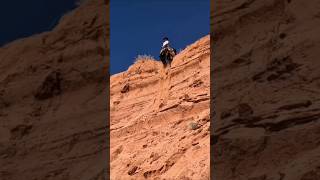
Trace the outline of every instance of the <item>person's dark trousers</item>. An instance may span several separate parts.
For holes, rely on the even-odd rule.
[[[159,57],[160,57],[160,59],[162,62],[165,68],[167,65],[167,63],[165,55],[165,49],[164,47],[161,51],[161,53]]]

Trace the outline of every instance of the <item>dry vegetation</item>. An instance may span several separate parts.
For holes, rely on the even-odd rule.
[[[151,61],[156,61],[156,60],[153,56],[149,55],[139,55],[135,58],[134,63],[142,63],[146,61],[153,60]]]

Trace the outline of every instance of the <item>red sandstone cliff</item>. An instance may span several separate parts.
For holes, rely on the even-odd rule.
[[[213,53],[212,60],[214,104],[216,114],[212,125],[213,131],[212,151],[213,175],[214,179],[219,180],[320,180],[320,85],[320,63],[319,59],[320,53],[319,49],[320,41],[320,1],[316,0],[303,1],[299,0],[252,0],[222,1],[216,0],[212,5],[212,47]]]
[[[111,77],[110,90],[111,99],[110,104],[111,126],[110,124],[111,148],[111,179],[115,180],[120,179],[209,179],[209,158],[210,154],[209,141],[210,133],[209,129],[210,121],[209,113],[210,93],[210,37],[206,36],[189,46],[174,58],[171,69],[164,70],[160,61],[148,60],[138,61],[125,72],[117,74]]]
[[[109,46],[105,40],[108,35],[106,10],[108,6],[105,0],[91,0],[85,2],[78,8],[64,16],[58,25],[51,31],[15,41],[0,48],[0,180],[7,180],[82,180],[100,180],[106,178],[106,137],[105,133],[107,116],[106,105],[107,90],[105,73],[103,69],[106,65],[107,50]]]

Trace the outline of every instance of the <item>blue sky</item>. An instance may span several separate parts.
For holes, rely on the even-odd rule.
[[[50,30],[55,26],[62,15],[71,10],[75,8],[75,4],[76,0],[9,0],[5,1],[0,1],[0,20],[1,24],[0,33],[0,46],[17,39],[30,36],[39,33]]]
[[[110,0],[110,60],[111,62],[110,73],[113,74],[126,71],[129,66],[133,64],[135,58],[139,55],[150,55],[159,60],[159,53],[162,43],[162,37],[167,36],[170,40],[171,46],[178,50],[183,49],[188,45],[210,33],[210,0],[134,0]]]

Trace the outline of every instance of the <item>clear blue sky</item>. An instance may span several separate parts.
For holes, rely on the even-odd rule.
[[[0,33],[0,46],[17,39],[30,36],[39,33],[50,30],[56,25],[60,17],[67,12],[75,8],[75,4],[76,0],[4,0],[0,2],[0,20],[1,24]]]
[[[161,48],[163,36],[167,36],[170,40],[171,46],[178,50],[183,48],[204,36],[209,34],[210,30],[210,0],[110,0],[110,54],[110,59],[111,63],[110,72],[112,74],[118,73],[127,70],[128,67],[133,64],[135,58],[139,55],[150,55],[159,60],[159,52]]]

